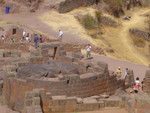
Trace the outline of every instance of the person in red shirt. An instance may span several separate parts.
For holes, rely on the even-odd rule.
[[[137,84],[134,84],[133,89],[135,93],[139,93],[138,92],[140,88],[141,87]]]

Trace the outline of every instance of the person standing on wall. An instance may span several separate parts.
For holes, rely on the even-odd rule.
[[[91,48],[92,48],[90,44],[89,43],[86,47],[86,55],[87,59],[91,58]]]
[[[119,66],[115,73],[118,79],[121,79],[121,76],[122,72],[120,67]]]
[[[58,38],[61,42],[63,35],[63,34],[62,30],[59,29]]]

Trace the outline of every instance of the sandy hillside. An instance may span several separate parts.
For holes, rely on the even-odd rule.
[[[55,30],[62,29],[66,32],[74,34],[79,36],[80,38],[89,40],[91,42],[96,45],[101,46],[105,49],[107,48],[108,42],[111,46],[111,48],[116,52],[112,54],[106,54],[111,57],[123,60],[130,61],[135,63],[147,65],[150,64],[150,58],[148,57],[146,57],[147,52],[146,49],[142,49],[138,48],[135,46],[133,44],[128,31],[131,28],[141,28],[141,29],[145,28],[145,24],[144,23],[146,19],[147,18],[140,15],[150,12],[150,9],[143,8],[139,8],[131,10],[130,13],[128,11],[127,14],[131,15],[132,19],[130,21],[126,21],[121,18],[117,20],[122,24],[121,27],[115,28],[107,27],[103,27],[104,35],[101,35],[103,36],[107,42],[106,46],[105,43],[101,40],[94,40],[89,36],[88,36],[86,31],[85,30],[80,24],[74,16],[74,15],[82,13],[89,13],[94,14],[95,10],[91,8],[81,8],[64,14],[60,14],[54,11],[48,12],[39,17],[42,22],[52,27],[54,31]]]
[[[129,15],[132,17],[130,21],[126,21],[121,19],[119,20],[122,25],[122,26],[116,29],[106,27],[107,32],[103,35],[111,45],[111,48],[116,51],[115,52],[114,54],[107,54],[113,57],[115,57],[123,60],[127,60],[132,62],[146,65],[150,64],[150,58],[145,55],[148,54],[147,47],[143,48],[139,48],[134,45],[132,41],[131,37],[129,33],[129,29],[132,28],[137,28],[144,29],[146,26],[145,22],[147,18],[140,15],[150,12],[150,9],[135,9],[131,11]],[[128,12],[127,13],[128,15]]]

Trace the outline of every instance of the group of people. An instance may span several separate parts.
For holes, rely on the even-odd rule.
[[[140,84],[139,77],[137,77],[134,82],[133,89],[133,90],[134,93],[138,93],[140,89],[143,89],[141,85]],[[115,73],[118,79],[121,79],[122,73],[122,71],[120,67],[118,67]],[[123,78],[125,79],[128,74],[130,73],[128,73],[128,69],[127,67]]]
[[[31,41],[30,34],[28,33],[25,32],[27,31],[23,31],[23,36],[21,40],[19,41],[24,42],[30,42]]]
[[[1,35],[1,39],[2,43],[6,43],[7,41],[7,37],[5,35]],[[11,38],[10,41],[11,44],[15,42],[14,38]]]
[[[34,45],[36,49],[39,45],[39,43],[43,43],[44,42],[44,38],[41,34],[39,37],[36,33],[34,36]]]

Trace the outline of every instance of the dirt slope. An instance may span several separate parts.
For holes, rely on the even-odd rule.
[[[118,58],[124,60],[130,61],[135,63],[147,65],[150,64],[150,58],[146,57],[147,51],[142,51],[145,49],[141,49],[141,50],[134,45],[131,39],[131,37],[129,33],[129,29],[132,28],[138,28],[142,29],[146,27],[144,21],[145,23],[146,18],[140,15],[147,13],[148,12],[150,12],[150,9],[133,9],[130,13],[131,17],[132,17],[130,21],[126,20],[122,20],[122,19],[119,20],[122,25],[121,27],[117,28],[114,29],[114,28],[105,27],[105,34],[102,36],[106,38],[106,40],[111,44],[111,48],[116,52],[113,54],[109,54],[107,55],[116,58]]]

